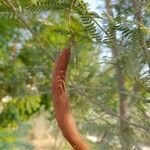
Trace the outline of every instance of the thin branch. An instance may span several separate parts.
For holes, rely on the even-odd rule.
[[[103,30],[103,27],[100,26],[98,22],[94,19],[92,19],[95,24],[108,36],[107,30],[106,32],[104,28]]]
[[[71,3],[69,14],[68,19],[68,26],[70,31],[71,37],[73,41],[71,42],[75,42],[74,34],[72,28],[71,18],[72,12],[73,7],[76,1],[77,0],[72,0]]]
[[[117,112],[112,112],[114,111],[107,109],[109,108],[105,108],[107,107],[105,106],[101,103],[97,102],[97,100],[95,101],[96,100],[91,100],[93,99],[88,97],[90,96],[88,96],[81,90],[76,87],[74,91],[75,91],[79,94],[80,94],[86,98],[89,102],[95,105],[94,107],[97,106],[102,106],[98,108],[101,109],[99,110],[105,112],[105,114],[112,116],[119,119],[120,120],[122,120],[122,116],[121,118],[118,114],[115,113]],[[131,122],[126,119],[123,119],[123,121],[129,125],[139,129],[141,129],[147,132],[150,132],[150,128],[148,127],[146,127],[142,125],[134,123]]]
[[[8,5],[9,7],[10,5],[10,9],[11,7],[13,11],[16,12],[17,12],[17,9],[14,5],[11,0],[5,0],[5,1]]]

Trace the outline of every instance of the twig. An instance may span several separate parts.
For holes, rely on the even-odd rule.
[[[105,107],[102,103],[98,103],[97,101],[92,100],[92,98],[90,98],[83,92],[81,92],[83,91],[77,88],[74,89],[83,96],[91,103],[97,106],[101,106],[100,109],[101,111],[105,112],[105,114],[112,116],[121,120],[122,120],[122,117],[121,117],[117,114],[112,111],[113,110],[107,110],[109,109]],[[142,125],[130,122],[126,119],[127,120],[123,119],[123,121],[129,125],[139,129],[145,130],[146,132],[150,132],[150,128],[148,127],[146,127]]]
[[[74,5],[76,1],[77,0],[72,0],[71,3],[69,14],[68,21],[68,25],[71,36],[71,40],[72,44],[75,43],[74,33],[73,33],[71,20],[72,10]]]

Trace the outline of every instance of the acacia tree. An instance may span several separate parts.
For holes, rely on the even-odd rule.
[[[49,85],[51,82],[51,73],[56,56],[67,44],[70,37],[74,40],[73,56],[71,60],[68,75],[68,86],[73,113],[77,119],[78,124],[84,132],[97,137],[96,143],[93,143],[93,149],[119,149],[120,143],[123,150],[138,148],[145,142],[142,137],[149,139],[150,126],[148,110],[149,106],[148,102],[149,86],[149,65],[150,55],[148,50],[149,46],[149,31],[148,27],[149,23],[149,6],[147,1],[136,1],[138,0],[113,2],[110,0],[105,0],[104,7],[100,14],[90,11],[88,4],[79,0],[62,0],[64,1],[43,0],[39,2],[25,1],[16,1],[2,0],[0,4],[1,30],[0,54],[2,63],[0,63],[1,76],[0,89],[0,96],[2,100],[7,95],[11,95],[12,101],[5,105],[1,99],[1,104],[4,108],[0,115],[1,119],[1,127],[4,129],[8,124],[12,124],[16,127],[22,120],[26,120],[34,113],[38,111],[43,104],[49,112],[53,112],[53,108],[51,102],[51,95]],[[51,115],[52,120],[55,115]],[[100,55],[106,55],[104,58]]]
[[[126,4],[126,2],[122,2],[121,5],[119,3],[113,4],[120,7],[119,12],[116,8],[115,10],[117,13],[115,17],[114,13],[112,9],[113,5],[112,1],[110,0],[106,0],[106,7],[107,13],[112,20],[114,18],[113,22],[109,22],[108,27],[108,35],[110,47],[114,58],[118,57],[120,52],[125,53],[129,50],[132,54],[132,51],[136,52],[132,59],[132,63],[134,64],[134,60],[139,63],[134,66],[138,68],[136,73],[135,69],[132,71],[130,70],[129,74],[133,72],[134,70],[133,76],[139,76],[143,65],[148,65],[148,69],[146,70],[149,70],[149,63],[145,57],[146,56],[147,58],[148,50],[146,43],[146,37],[143,32],[142,28],[144,25],[146,29],[146,27],[144,23],[143,25],[143,20],[141,14],[141,9],[144,9],[144,3],[143,3],[139,1],[131,1],[131,3]],[[131,149],[133,143],[128,139],[127,138],[128,131],[130,127],[127,121],[130,116],[130,113],[128,116],[128,108],[130,109],[128,105],[127,96],[126,91],[128,94],[128,90],[125,86],[126,81],[125,78],[124,74],[126,74],[124,70],[125,69],[126,70],[130,69],[130,66],[128,67],[123,66],[123,68],[120,63],[119,63],[115,65],[115,70],[117,78],[118,87],[119,95],[119,101],[120,113],[119,111],[120,121],[121,141],[122,145],[121,149]],[[115,19],[118,19],[119,17],[122,6],[126,7],[123,11],[126,12],[126,8],[128,5],[133,8],[132,12],[131,12],[126,15],[126,13],[122,14],[122,17],[127,17],[132,16],[132,20],[129,22],[134,23],[135,27],[129,27],[127,24],[126,30],[127,28],[131,31],[123,31],[121,40],[117,39],[117,34],[118,28],[116,28],[117,20],[115,22]],[[139,92],[140,88],[139,82],[135,80],[135,83],[131,86],[134,86],[132,88],[135,95]],[[128,37],[131,41],[124,39],[123,34],[125,34],[126,38]],[[137,57],[137,55],[140,55],[140,58],[136,60],[135,57]],[[126,62],[128,61],[126,60],[125,64],[130,65],[130,62]],[[136,32],[137,39],[135,39],[135,34]],[[122,52],[122,50],[125,46],[124,52]],[[138,51],[134,49],[135,46],[138,50]],[[135,30],[135,33],[133,33],[133,30]],[[122,43],[126,43],[125,45]],[[128,57],[127,55],[127,59],[129,59]],[[128,19],[124,20],[127,21]],[[143,59],[143,61],[140,60]],[[120,39],[120,34],[119,37]]]
[[[117,90],[122,92],[118,93],[119,97],[119,107],[120,125],[120,134],[122,139],[121,140],[122,143],[124,142],[126,144],[122,144],[122,150],[123,149],[127,149],[126,150],[130,148],[130,143],[129,145],[125,135],[127,135],[128,128],[129,128],[127,123],[126,122],[128,118],[127,111],[127,97],[125,93],[126,92],[125,85],[125,78],[123,74],[122,69],[120,66],[120,64],[116,64],[115,67],[116,79],[118,88],[119,89]],[[119,56],[119,47],[117,46],[118,44],[116,36],[116,30],[114,28],[115,25],[111,23],[109,23],[108,28],[108,33],[109,43],[112,53],[113,57],[115,58]],[[113,18],[114,18],[114,15],[112,9],[112,2],[110,0],[106,0],[106,10],[109,16]]]

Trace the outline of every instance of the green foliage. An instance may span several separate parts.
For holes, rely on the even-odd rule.
[[[27,150],[25,149],[32,150],[33,148],[33,147],[30,143],[26,141],[24,137],[26,136],[27,132],[28,126],[24,125],[20,125],[18,129],[12,130],[11,131],[9,126],[9,129],[5,129],[1,128],[0,133],[0,149],[3,150],[7,149],[8,150]]]
[[[26,99],[21,101],[25,101],[20,105],[23,105],[22,107],[23,110],[23,106],[24,106],[25,110],[28,114],[30,114],[36,111],[37,111],[37,110],[40,106],[40,97],[38,96],[28,96],[24,98]]]
[[[16,108],[13,104],[9,103],[11,104],[8,104],[4,111],[0,114],[1,126],[4,127],[11,125],[11,124],[16,125],[19,120],[19,112],[17,108],[16,110]]]
[[[101,40],[101,39],[100,35],[97,31],[94,21],[92,21],[96,18],[94,18],[95,16],[91,13],[92,14],[83,15],[82,14],[81,19],[83,23],[85,26],[85,32],[87,32],[89,36],[89,39],[95,39],[96,41],[94,42],[100,42]]]

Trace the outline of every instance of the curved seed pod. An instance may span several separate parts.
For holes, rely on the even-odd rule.
[[[56,60],[52,80],[52,94],[54,106],[55,115],[57,120],[57,122],[64,136],[72,146],[74,149],[75,150],[90,150],[89,146],[86,143],[79,133],[77,128],[73,117],[70,110],[69,103],[69,98],[67,93],[66,84],[65,86],[66,74],[67,68],[69,63],[70,57],[71,56],[70,49],[64,49],[62,53],[60,54]]]

